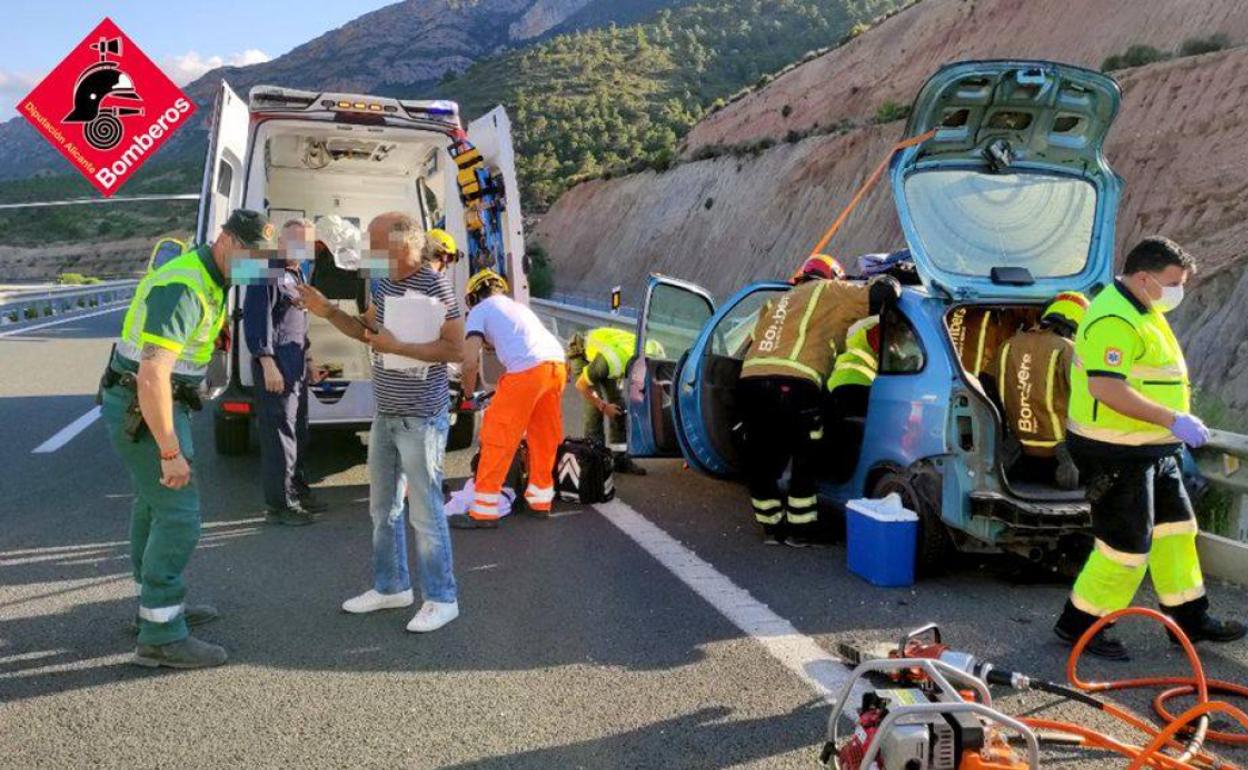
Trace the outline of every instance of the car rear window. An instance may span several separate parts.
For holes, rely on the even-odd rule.
[[[1096,190],[1089,182],[1071,177],[1039,173],[994,173],[965,169],[944,169],[917,172],[906,179],[904,189],[906,204],[926,256],[936,268],[950,273],[972,276],[988,276],[994,267],[1022,267],[1036,278],[1073,276],[1079,274],[1088,263],[1096,206]]]

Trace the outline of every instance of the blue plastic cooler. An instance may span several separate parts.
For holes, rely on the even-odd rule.
[[[918,532],[918,515],[902,506],[900,498],[894,493],[885,498],[851,500],[846,505],[847,551],[847,566],[852,573],[877,586],[886,587],[908,586],[914,584],[916,551]]]

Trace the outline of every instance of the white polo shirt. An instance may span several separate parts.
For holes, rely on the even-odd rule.
[[[466,335],[481,337],[496,350],[496,354],[508,373],[518,373],[548,362],[564,363],[565,353],[560,342],[541,322],[529,308],[504,295],[496,294],[471,309],[466,321]]]

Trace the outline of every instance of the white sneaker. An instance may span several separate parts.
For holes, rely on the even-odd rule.
[[[348,613],[357,614],[363,614],[385,609],[410,607],[414,602],[414,595],[412,589],[393,594],[383,594],[373,589],[371,589],[362,594],[347,600],[342,605],[342,610]]]
[[[457,602],[446,603],[430,601],[425,601],[420,609],[406,627],[409,632],[424,633],[435,631],[458,617],[459,611]]]

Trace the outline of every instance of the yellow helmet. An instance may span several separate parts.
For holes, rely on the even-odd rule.
[[[648,339],[645,344],[645,354],[650,357],[663,359],[667,356],[665,348],[658,340]]]
[[[483,269],[472,276],[467,283],[465,300],[469,307],[473,307],[493,293],[496,288],[500,288],[504,292],[509,291],[508,283],[502,276],[490,269]]]
[[[1064,291],[1055,296],[1042,313],[1041,320],[1047,320],[1053,318],[1059,319],[1068,323],[1076,330],[1081,323],[1089,304],[1088,300],[1082,293],[1071,291]]]
[[[442,229],[435,228],[427,231],[426,236],[427,239],[438,246],[441,251],[446,254],[457,254],[458,248],[455,239],[449,233]]]

